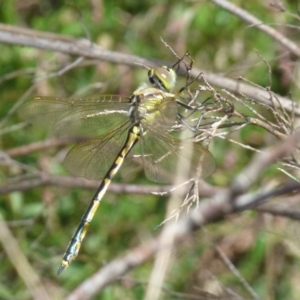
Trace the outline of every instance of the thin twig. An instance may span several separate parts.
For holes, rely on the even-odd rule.
[[[260,20],[256,17],[251,14],[247,11],[237,6],[231,2],[229,2],[225,0],[211,0],[212,2],[221,7],[227,10],[233,14],[237,16],[242,20],[250,24],[266,34],[271,37],[282,45],[297,57],[300,57],[300,49],[297,44],[290,40],[284,35],[280,33],[280,32],[265,24]]]
[[[43,174],[40,178],[36,178],[29,180],[23,180],[19,182],[11,184],[7,184],[3,186],[0,186],[0,195],[10,193],[16,191],[24,191],[35,188],[43,186],[51,186],[51,185],[64,188],[79,188],[95,190],[99,187],[99,181],[95,180],[88,180],[84,178],[75,177],[67,176],[56,176]],[[169,186],[163,186],[124,184],[116,184],[112,183],[110,186],[109,191],[116,193],[141,194],[164,193],[170,190],[172,188]]]

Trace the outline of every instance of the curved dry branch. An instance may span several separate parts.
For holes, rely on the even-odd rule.
[[[29,29],[25,29],[18,27],[0,24],[0,42],[17,45],[28,46],[46,50],[56,51],[78,56],[97,59],[137,67],[137,64],[145,65],[152,67],[159,65],[172,65],[165,62],[153,60],[144,59],[140,57],[114,51],[107,50],[93,43],[86,39],[77,39],[66,36],[43,32]],[[190,73],[191,77],[196,78],[201,73],[205,73],[205,79],[211,84],[221,88],[224,88],[232,92],[237,92],[243,94],[252,99],[262,103],[270,104],[270,94],[267,90],[258,88],[241,82],[240,81],[227,78],[208,72],[195,68]],[[287,98],[276,96],[281,103],[283,108],[300,116],[300,106],[296,103],[293,104],[291,100]],[[179,73],[181,74],[185,74],[186,70],[182,68]]]
[[[70,143],[79,142],[85,139],[83,138],[71,137],[62,137],[58,138],[50,138],[42,141],[36,142],[26,145],[9,149],[5,151],[8,156],[13,157],[21,156],[30,154],[31,153],[51,148],[52,147],[59,147],[69,145]]]
[[[99,181],[95,180],[88,180],[84,178],[75,177],[69,176],[58,176],[50,175],[45,173],[41,173],[39,178],[35,178],[13,183],[0,186],[0,194],[7,194],[16,191],[24,191],[38,187],[43,186],[55,186],[65,188],[79,188],[95,190],[99,187]],[[153,193],[160,194],[164,194],[170,191],[171,187],[169,186],[158,186],[126,184],[116,184],[112,183],[110,186],[109,191],[116,193],[141,194],[149,194]]]
[[[290,40],[284,35],[280,33],[280,32],[265,24],[260,20],[256,17],[251,14],[247,11],[239,7],[232,3],[225,0],[210,0],[215,4],[227,10],[231,13],[237,16],[242,20],[248,23],[252,26],[263,32],[278,42],[288,50],[296,56],[300,58],[300,49],[297,44]]]
[[[277,204],[266,203],[266,204],[256,209],[260,212],[267,213],[268,213],[275,216],[279,216],[288,218],[291,220],[293,220],[300,221],[300,210],[294,207],[291,207],[287,205]]]

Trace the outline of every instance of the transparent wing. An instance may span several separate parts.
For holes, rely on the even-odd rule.
[[[19,110],[21,116],[26,120],[43,128],[49,129],[56,134],[61,135],[77,135],[77,136],[85,134],[92,135],[98,135],[103,133],[128,117],[128,111],[130,107],[129,99],[127,98],[115,95],[104,95],[97,98],[88,98],[76,99],[68,98],[46,97],[36,97],[25,103]]]
[[[187,139],[183,140],[174,137],[167,133],[165,133],[148,128],[146,132],[141,139],[141,151],[146,175],[148,179],[158,182],[172,183],[178,176],[183,179],[197,178],[195,179],[203,178],[211,174],[216,166],[212,154],[198,143],[192,141]]]
[[[124,144],[126,140],[129,128],[131,124],[130,120],[121,123],[105,134],[95,138],[92,138],[77,144],[69,151],[63,163],[66,169],[72,174],[90,179],[98,179],[103,178],[106,173],[113,164]]]

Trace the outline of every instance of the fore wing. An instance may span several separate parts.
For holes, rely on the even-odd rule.
[[[63,135],[79,136],[80,135],[97,135],[102,134],[122,121],[128,118],[128,111],[130,107],[129,99],[115,95],[106,95],[96,98],[84,98],[80,99],[49,97],[36,97],[25,103],[19,110],[21,116],[27,121],[43,128],[47,128],[55,134],[62,136]]]

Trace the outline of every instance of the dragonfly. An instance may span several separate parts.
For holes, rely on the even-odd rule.
[[[102,179],[102,180],[71,239],[58,270],[58,275],[68,267],[77,256],[84,238],[95,213],[111,182],[133,147],[138,143],[146,177],[154,182],[170,183],[174,182],[177,172],[177,162],[180,161],[183,165],[188,166],[188,178],[200,179],[208,176],[213,172],[215,165],[213,156],[207,149],[191,139],[181,140],[168,132],[174,125],[178,116],[178,108],[181,104],[177,94],[171,92],[176,82],[176,73],[173,68],[164,66],[150,69],[147,75],[152,86],[140,87],[129,97],[125,97],[118,95],[103,95],[92,98],[66,98],[43,96],[35,97],[24,104],[19,111],[22,117],[35,125],[46,128],[58,135],[88,136],[89,138],[77,144],[69,151],[64,160],[63,165],[72,174],[90,179]]]

